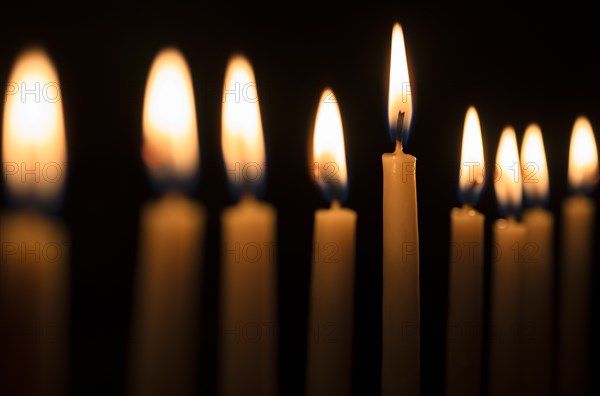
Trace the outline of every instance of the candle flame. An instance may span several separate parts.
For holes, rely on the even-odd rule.
[[[571,137],[568,174],[570,187],[577,192],[584,192],[589,193],[597,183],[599,178],[598,161],[598,155],[596,143],[592,127],[589,121],[584,117],[579,117],[576,121],[574,125]]]
[[[167,48],[157,54],[151,66],[147,81],[143,109],[143,133],[144,139],[143,158],[154,181],[161,185],[172,184],[187,184],[197,175],[199,164],[199,147],[194,95],[191,74],[185,58],[177,49]]]
[[[412,94],[406,53],[403,30],[397,22],[393,27],[391,47],[391,55],[389,85],[388,112],[389,129],[392,140],[401,140],[402,143],[406,143],[408,136],[412,118]],[[403,118],[399,126],[399,117],[401,114]]]
[[[223,90],[222,115],[222,133],[221,140],[224,159],[227,172],[231,185],[241,189],[245,193],[256,193],[258,188],[262,186],[265,174],[265,149],[255,76],[251,64],[244,56],[236,55],[230,59],[226,72]]]
[[[65,130],[59,79],[55,68],[50,58],[43,50],[36,48],[23,52],[16,60],[9,77],[5,97],[3,124],[3,161],[3,171],[8,191],[14,199],[23,202],[31,201],[46,205],[54,205],[60,198],[66,175],[67,156]]]
[[[515,132],[512,127],[506,127],[502,133],[498,148],[496,160],[496,173],[494,183],[496,194],[501,210],[507,215],[516,215],[520,209],[522,197],[521,175],[517,142]]]
[[[345,147],[342,120],[338,104],[335,96],[332,90],[327,87],[322,94],[320,99],[315,122],[313,141],[313,164],[314,177],[322,191],[327,197],[339,200],[343,200],[347,185],[347,168],[345,154]]]
[[[485,165],[481,129],[478,113],[474,107],[470,107],[467,111],[465,119],[463,134],[461,156],[461,168],[459,178],[459,189],[463,202],[472,205],[476,204],[485,182]]]
[[[522,145],[521,156],[522,173],[524,194],[527,199],[533,203],[539,205],[544,204],[548,197],[549,193],[549,176],[542,134],[540,127],[536,124],[532,124],[527,127]]]

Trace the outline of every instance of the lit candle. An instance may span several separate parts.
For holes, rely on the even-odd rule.
[[[254,198],[265,180],[265,150],[255,77],[251,64],[243,56],[235,56],[230,60],[225,77],[222,108],[222,150],[231,186],[242,194],[240,203],[222,212],[222,249],[221,317],[220,394],[225,395],[273,395],[276,391],[276,317],[275,282],[276,248],[276,211],[272,206]]]
[[[419,332],[419,246],[415,171],[416,158],[402,151],[406,142],[412,115],[412,106],[409,75],[402,29],[397,23],[392,31],[388,116],[391,135],[396,144],[395,152],[382,154],[383,178],[383,340],[382,363],[382,395],[419,395]]]
[[[39,49],[30,49],[18,57],[10,75],[5,98],[2,139],[2,155],[3,173],[10,198],[25,209],[4,213],[0,222],[1,248],[0,277],[0,395],[64,395],[68,388],[67,359],[69,298],[68,289],[68,241],[65,229],[60,221],[31,208],[44,209],[56,209],[61,199],[66,173],[67,154],[62,104],[57,72],[47,54]]]
[[[477,112],[474,107],[470,107],[466,115],[463,133],[459,185],[463,208],[453,208],[451,212],[451,251],[448,320],[446,389],[448,395],[477,395],[481,393],[481,382],[483,291],[483,264],[484,216],[472,208],[477,202],[485,181],[485,165],[481,129]]]
[[[521,338],[520,342],[522,354],[521,365],[522,388],[523,394],[552,394],[552,357],[553,299],[552,295],[553,285],[554,217],[544,206],[549,194],[549,179],[542,133],[538,125],[532,124],[526,130],[522,145],[521,158],[523,185],[525,199],[533,206],[523,212],[523,221],[528,230],[527,239],[522,251],[523,257],[521,273]]]
[[[574,195],[564,200],[562,208],[562,232],[559,292],[559,394],[564,395],[583,395],[588,393],[589,370],[588,363],[589,358],[591,301],[592,296],[593,254],[596,220],[596,203],[586,195],[592,192],[598,181],[598,153],[592,128],[587,118],[581,117],[575,121],[571,138],[568,175],[569,183]]]
[[[194,180],[198,172],[199,148],[194,98],[191,75],[183,55],[177,50],[170,48],[161,51],[154,60],[148,76],[143,111],[143,156],[153,182],[159,189],[168,191],[163,197],[146,205],[141,214],[140,256],[136,279],[132,341],[132,369],[130,383],[132,395],[196,394],[196,362],[198,294],[204,237],[205,217],[203,206],[182,194],[180,190]]]
[[[351,395],[353,313],[356,212],[340,206],[347,184],[347,173],[342,122],[338,104],[332,91],[326,88],[321,97],[316,117],[313,141],[313,162],[314,176],[325,195],[332,200],[331,208],[319,210],[315,213],[309,327],[308,351],[307,395]]]
[[[520,273],[522,264],[522,248],[527,239],[527,228],[516,219],[521,203],[522,195],[521,172],[515,131],[510,127],[506,127],[501,135],[496,160],[496,172],[494,182],[496,195],[501,211],[509,218],[497,220],[493,228],[495,256],[492,261],[491,285],[490,348],[490,356],[489,395],[510,395],[518,393],[519,365],[519,348],[517,339],[519,308]]]

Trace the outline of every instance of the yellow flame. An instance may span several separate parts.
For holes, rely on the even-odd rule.
[[[594,186],[598,181],[598,155],[596,143],[592,127],[589,121],[584,117],[579,117],[576,121],[574,125],[571,138],[568,174],[570,186],[576,190],[590,188]]]
[[[388,117],[390,130],[394,130],[397,125],[399,112],[404,113],[403,130],[407,132],[410,125],[412,114],[412,95],[403,32],[400,24],[396,23],[393,27],[391,49],[390,76],[389,85],[388,112]]]
[[[485,165],[481,129],[478,113],[474,107],[470,107],[467,111],[465,119],[463,134],[461,156],[461,168],[459,180],[459,188],[463,194],[470,190],[477,196],[481,191],[483,187],[485,178]]]
[[[151,175],[159,181],[186,181],[195,175],[199,166],[199,147],[194,95],[191,74],[188,66],[184,57],[177,49],[167,48],[158,53],[154,60],[149,73],[146,86],[143,111],[143,127],[144,141],[143,156]]]
[[[345,147],[342,120],[338,104],[335,95],[331,89],[325,89],[321,96],[316,116],[313,139],[313,162],[315,177],[320,188],[324,190],[335,189],[345,189],[347,182],[347,170],[345,154]]]
[[[18,57],[9,76],[5,98],[3,125],[3,168],[8,190],[18,199],[29,197],[51,202],[60,195],[66,174],[66,162],[67,158],[64,120],[59,79],[55,68],[47,54],[42,49],[29,49]]]
[[[496,159],[496,172],[494,183],[495,190],[498,201],[504,207],[516,208],[520,207],[522,198],[522,191],[520,166],[517,142],[515,132],[512,127],[506,127],[502,133],[499,144]]]
[[[224,159],[229,179],[232,184],[239,184],[245,181],[243,177],[239,177],[244,168],[249,165],[263,169],[265,158],[264,140],[257,92],[256,81],[253,69],[249,61],[244,56],[236,55],[230,59],[226,72],[223,91],[222,114],[222,133],[221,140]],[[253,184],[260,180],[252,179]]]
[[[549,176],[542,134],[540,127],[536,124],[532,124],[527,127],[522,145],[521,156],[521,161],[524,193],[530,199],[537,201],[545,200],[549,193]]]

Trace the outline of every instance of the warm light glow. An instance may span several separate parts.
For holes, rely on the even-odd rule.
[[[66,175],[67,158],[65,132],[60,84],[57,73],[48,55],[42,49],[31,49],[21,54],[17,59],[9,76],[6,89],[3,122],[3,146],[2,155],[3,171],[9,193],[19,200],[27,200],[31,199],[51,204],[60,196]]]
[[[521,161],[524,193],[527,198],[536,204],[544,203],[547,198],[549,193],[549,177],[544,146],[541,129],[537,124],[531,124],[526,130],[522,144],[521,157]]]
[[[265,153],[263,133],[259,105],[255,75],[251,65],[245,57],[238,55],[231,59],[226,71],[223,91],[222,114],[222,133],[221,140],[224,159],[229,179],[232,184],[245,189],[255,190],[260,184],[265,173]],[[253,169],[251,175],[245,170],[250,167]]]
[[[392,34],[390,70],[388,107],[389,130],[393,132],[397,130],[398,119],[399,113],[404,113],[404,117],[402,131],[405,135],[408,134],[412,116],[412,95],[408,67],[403,32],[400,25],[397,22],[394,26]],[[399,136],[391,136],[396,140]]]
[[[172,48],[167,48],[158,53],[153,62],[148,77],[145,94],[143,112],[143,130],[144,138],[143,157],[152,176],[160,183],[187,182],[197,174],[199,165],[199,148],[194,95],[191,74],[185,59],[179,51]]]
[[[598,163],[598,155],[596,143],[593,131],[590,122],[584,117],[579,117],[576,121],[572,132],[570,148],[568,175],[570,187],[577,192],[590,190],[597,184],[599,176]]]
[[[521,175],[517,142],[515,132],[512,127],[506,127],[502,133],[499,144],[496,159],[496,174],[494,180],[494,185],[497,199],[502,209],[509,215],[514,215],[521,205],[522,195]]]
[[[485,165],[481,129],[478,114],[474,107],[470,107],[467,111],[465,119],[463,134],[461,156],[461,169],[459,179],[459,186],[461,194],[465,203],[473,205],[477,200],[484,185],[485,177]]]
[[[313,167],[315,179],[322,190],[334,198],[339,199],[346,187],[347,183],[347,171],[345,153],[345,148],[342,121],[338,104],[333,92],[329,89],[325,89],[320,99],[315,122],[313,141]]]

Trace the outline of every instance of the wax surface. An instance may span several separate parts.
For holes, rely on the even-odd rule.
[[[419,352],[419,248],[415,175],[416,157],[405,154],[398,147],[396,152],[382,155],[383,174],[383,340],[382,363],[382,395],[387,396],[419,394],[419,367],[420,363]]]
[[[131,395],[162,395],[166,394],[193,395],[196,391],[196,355],[200,277],[206,216],[202,206],[179,194],[171,193],[145,206],[141,215],[140,257],[136,280],[132,342]]]
[[[251,198],[245,198],[237,205],[225,210],[222,215],[222,283],[221,288],[220,373],[219,386],[221,395],[273,395],[276,391],[276,337],[277,325],[275,312],[276,306],[275,292],[276,240],[276,213],[274,207]]]
[[[308,348],[307,395],[351,395],[351,389],[353,318],[354,300],[355,247],[356,213],[349,209],[336,207],[328,210],[318,210],[315,215],[309,325],[308,330]]]
[[[483,295],[483,266],[484,216],[480,213],[474,210],[466,208],[453,208],[450,215],[451,221],[451,245],[449,277],[449,299],[448,314],[446,383],[447,395],[479,395],[481,391],[482,337]]]
[[[2,257],[0,265],[0,351],[0,395],[39,395],[60,396],[68,393],[68,360],[69,274],[69,241],[63,225],[57,220],[34,213],[25,212],[1,213],[0,226]]]

